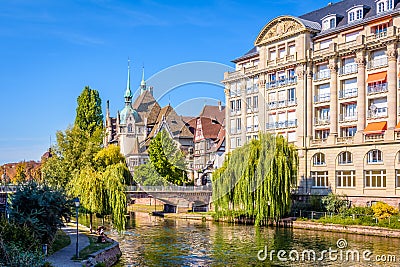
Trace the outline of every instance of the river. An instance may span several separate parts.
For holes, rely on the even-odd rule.
[[[120,242],[120,247],[123,254],[118,266],[400,266],[400,239],[367,236],[294,229],[281,229],[222,223],[181,220],[170,220],[137,212],[131,214],[127,230],[122,236],[112,231],[107,232],[110,237]],[[315,252],[315,260],[312,258]]]

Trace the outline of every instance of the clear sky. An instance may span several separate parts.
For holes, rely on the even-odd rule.
[[[148,85],[153,85],[162,106],[171,103],[180,114],[191,115],[198,114],[204,104],[215,104],[218,99],[224,100],[223,88],[218,85],[200,82],[185,85],[183,81],[167,88],[161,88],[164,81],[156,81],[157,75],[181,63],[197,61],[214,62],[234,67],[230,61],[250,50],[259,32],[268,21],[279,15],[300,15],[327,5],[328,1],[288,0],[248,1],[127,1],[87,0],[83,1],[65,0],[2,0],[0,7],[0,115],[0,164],[25,160],[39,160],[41,155],[48,149],[51,137],[54,144],[56,130],[64,130],[74,122],[77,97],[86,84],[99,91],[104,111],[106,100],[110,100],[111,112],[114,117],[118,109],[123,109],[123,95],[126,87],[127,59],[131,58],[131,88],[136,89],[140,82],[143,64]],[[223,68],[207,68],[218,81],[223,79]],[[174,75],[167,75],[171,81],[182,73],[180,68],[174,68]]]

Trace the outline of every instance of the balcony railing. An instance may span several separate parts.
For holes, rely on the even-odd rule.
[[[339,69],[339,75],[344,75],[348,74],[357,73],[358,69],[358,67],[356,63],[350,63],[352,64],[348,64],[343,66]]]
[[[364,135],[364,141],[367,142],[381,141],[384,140],[384,133],[379,133],[375,134],[368,134]]]
[[[310,140],[311,145],[322,145],[326,143],[327,141],[327,139],[325,138],[321,139],[323,138],[315,138]]]
[[[338,98],[341,99],[356,97],[357,97],[358,93],[358,88],[349,88],[351,89],[347,89],[339,91]]]
[[[336,139],[336,143],[339,144],[352,144],[354,140],[354,137],[352,136],[347,136],[345,137],[337,137]]]
[[[383,58],[372,59],[372,60],[368,62],[367,67],[369,69],[377,68],[382,67],[384,67],[388,65],[388,58],[386,57],[381,57]]]
[[[271,109],[282,108],[286,107],[295,106],[297,103],[297,99],[289,99],[291,100],[287,100],[273,101],[268,103],[268,108]]]
[[[344,50],[354,47],[356,44],[356,40],[352,41],[344,43],[339,43],[338,46],[338,50]]]
[[[297,119],[293,120],[289,120],[276,122],[267,123],[266,126],[267,129],[278,129],[287,128],[296,127],[297,125]]]
[[[384,30],[384,31],[377,33],[371,35],[366,37],[367,42],[370,41],[376,40],[382,38],[383,38],[387,36],[387,29]]]
[[[319,94],[314,96],[314,103],[317,103],[330,101],[330,93],[326,93],[324,94]]]
[[[383,83],[379,84],[373,85],[368,86],[368,91],[367,89],[368,94],[372,94],[379,93],[387,92],[388,90],[388,88],[387,83]]]
[[[355,112],[356,113],[346,114],[339,114],[339,121],[342,122],[356,121],[358,117],[357,118],[357,113]]]
[[[268,89],[276,87],[284,86],[293,84],[297,83],[297,77],[288,77],[290,78],[281,79],[273,81],[266,83],[266,89]]]
[[[324,69],[326,70],[322,70],[314,74],[314,80],[330,79],[328,78],[330,78],[330,74],[331,74],[329,69]]]
[[[324,117],[318,117],[314,118],[314,124],[317,125],[326,125],[330,123],[330,117],[328,116]]]
[[[384,108],[377,108],[374,110],[370,110],[368,111],[367,118],[378,118],[387,117],[387,107],[382,107]]]
[[[277,101],[273,101],[268,103],[268,108],[271,109],[276,109],[278,105],[277,106]]]

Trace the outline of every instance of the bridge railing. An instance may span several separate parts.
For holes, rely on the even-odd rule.
[[[15,192],[17,191],[17,187],[19,186],[16,185],[0,185],[0,192]]]
[[[203,186],[128,186],[126,191],[153,192],[186,192],[207,191],[212,191],[212,189],[211,185],[207,185]]]

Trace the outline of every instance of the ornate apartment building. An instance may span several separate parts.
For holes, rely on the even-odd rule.
[[[256,38],[253,49],[233,61],[236,65],[236,71],[225,73],[224,79],[227,108],[226,113],[226,150],[231,151],[252,138],[257,138],[257,131],[265,131],[283,135],[298,147],[300,164],[296,192],[300,199],[310,195],[324,195],[331,191],[338,194],[346,194],[353,204],[365,205],[375,201],[384,201],[396,207],[400,206],[400,97],[399,77],[400,73],[399,47],[400,25],[400,3],[396,0],[344,0],[300,16],[280,16],[267,23]]]

